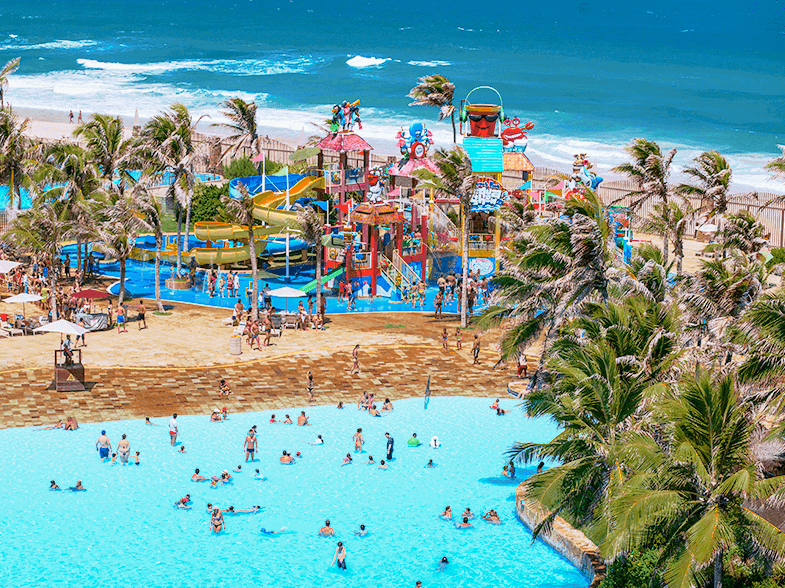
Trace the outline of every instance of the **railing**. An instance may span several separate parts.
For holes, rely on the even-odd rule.
[[[474,234],[469,233],[469,249],[474,250],[491,250],[495,249],[494,235],[486,233]]]
[[[380,269],[382,274],[384,275],[391,286],[399,290],[406,289],[411,289],[413,283],[409,281],[399,269],[395,267],[394,262],[382,254],[380,257]]]
[[[395,270],[401,274],[403,279],[410,284],[414,284],[420,280],[420,278],[416,271],[401,257],[397,251],[393,251],[391,263]]]

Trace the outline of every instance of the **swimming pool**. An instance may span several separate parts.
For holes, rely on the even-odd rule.
[[[557,432],[553,422],[527,418],[520,409],[498,418],[484,399],[432,397],[426,411],[420,398],[396,402],[394,412],[375,419],[350,407],[340,412],[333,407],[305,408],[314,426],[302,427],[269,424],[270,412],[234,414],[224,423],[210,423],[207,416],[182,416],[178,419],[185,455],[170,447],[166,426],[148,427],[141,420],[84,424],[75,432],[16,429],[0,431],[0,453],[4,459],[4,512],[1,520],[3,573],[12,573],[16,587],[67,586],[78,578],[81,584],[106,588],[133,586],[188,586],[409,587],[421,579],[424,587],[445,586],[548,588],[585,588],[589,583],[578,570],[540,540],[532,545],[530,532],[514,518],[514,491],[517,484],[500,477],[504,451],[513,440],[546,441]],[[93,445],[104,428],[114,446],[127,433],[132,452],[140,451],[141,467],[100,463]],[[476,520],[474,529],[460,530],[437,516],[449,503],[457,513],[468,507],[479,514],[496,508],[504,524],[497,526]],[[262,513],[227,517],[225,533],[211,534],[206,506],[208,500],[222,507],[263,505]],[[244,467],[231,484],[217,489],[189,481],[195,467],[208,477],[240,465]],[[246,431],[253,424],[259,425],[259,461],[245,465],[242,447]],[[385,458],[385,430],[395,437],[395,458],[387,472],[359,462]],[[362,426],[367,445],[352,465],[340,467],[341,458],[352,449],[351,435]],[[348,570],[343,573],[330,565],[338,540],[346,544]],[[425,442],[436,434],[444,445],[439,449],[406,447],[413,431]],[[283,449],[305,454],[294,466],[282,466],[277,461]],[[66,489],[80,479],[88,492],[48,491],[50,478]],[[191,510],[175,510],[173,503],[190,492],[195,507]],[[326,518],[336,530],[335,539],[316,536]],[[288,527],[281,535],[263,536],[260,528],[276,529]],[[437,571],[437,563],[445,555],[451,562],[445,572]],[[352,533],[365,523],[370,535],[359,538]],[[325,438],[325,446],[308,445],[319,433]],[[256,467],[268,478],[265,482],[252,479]],[[438,465],[433,470],[424,467],[430,458]],[[502,400],[504,408],[513,408],[513,401]],[[165,426],[168,418],[152,419]],[[295,418],[299,410],[285,410]],[[519,470],[519,478],[532,472]]]

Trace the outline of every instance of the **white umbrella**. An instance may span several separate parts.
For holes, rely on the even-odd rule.
[[[6,260],[0,260],[0,274],[5,274],[9,272],[18,266],[23,265],[19,262],[15,262]]]
[[[8,298],[4,300],[4,302],[11,303],[22,303],[23,307],[23,316],[25,316],[25,309],[24,304],[28,302],[34,302],[42,300],[42,298],[40,295],[24,293],[21,293],[14,296]]]
[[[63,334],[81,335],[85,334],[87,330],[76,324],[63,319],[43,325],[32,330],[39,332],[55,332]]]
[[[287,305],[287,298],[294,298],[307,297],[306,293],[302,291],[288,286],[277,288],[269,291],[268,296],[272,297],[285,298],[285,310],[288,310]]]

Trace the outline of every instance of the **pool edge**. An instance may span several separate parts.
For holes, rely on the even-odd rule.
[[[597,588],[606,574],[606,566],[600,554],[599,548],[580,531],[572,526],[561,517],[556,517],[551,530],[540,534],[539,538],[564,557],[584,574],[590,581],[589,588]],[[534,529],[549,513],[538,500],[525,497],[525,481],[516,487],[516,510],[519,520],[530,529]]]

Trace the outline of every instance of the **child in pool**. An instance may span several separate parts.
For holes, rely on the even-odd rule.
[[[432,460],[429,460],[428,464],[426,464],[425,468],[432,468],[436,467],[436,463],[435,465]]]
[[[352,459],[350,454],[348,452],[345,457],[342,461],[342,466],[346,465],[351,464],[353,460]]]
[[[135,454],[134,459],[135,461],[135,465],[138,466],[140,465],[140,453],[138,450]]]
[[[54,480],[51,480],[50,483],[50,490],[60,490],[59,486],[58,486]]]
[[[378,468],[379,469],[387,470],[387,465],[385,462],[385,460],[381,460],[379,465]]]

